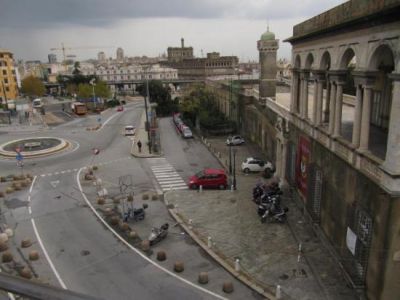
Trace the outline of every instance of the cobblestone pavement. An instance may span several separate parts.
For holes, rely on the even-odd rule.
[[[262,289],[274,295],[279,284],[282,291],[282,299],[358,299],[357,295],[347,284],[335,258],[331,255],[332,251],[324,240],[323,236],[319,236],[304,214],[302,208],[291,198],[289,189],[285,190],[282,200],[282,205],[289,208],[287,224],[261,223],[256,211],[256,206],[251,199],[251,192],[254,185],[259,181],[266,181],[258,174],[243,174],[239,168],[245,157],[252,156],[263,157],[255,145],[245,145],[237,147],[236,162],[237,191],[228,191],[205,190],[201,192],[195,191],[175,191],[167,192],[164,196],[172,214],[176,216],[191,233],[198,237],[200,242],[211,253],[218,256],[221,261],[228,263],[228,268],[242,278],[249,280],[253,287]],[[205,141],[209,148],[219,159],[226,169],[229,161],[227,154],[227,148],[224,143],[225,138],[214,138]],[[235,272],[235,260],[239,258],[240,272]],[[209,247],[209,236],[211,240],[212,247]],[[298,250],[301,243],[301,251]]]

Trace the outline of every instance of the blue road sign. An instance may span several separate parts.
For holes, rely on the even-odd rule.
[[[17,153],[16,158],[17,161],[22,161],[24,158],[22,154],[21,153]]]

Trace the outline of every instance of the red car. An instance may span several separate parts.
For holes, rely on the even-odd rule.
[[[227,176],[224,170],[220,169],[204,169],[204,170],[197,173],[189,178],[189,188],[193,189],[197,189],[200,185],[204,188],[213,188],[226,189],[228,185],[227,180]]]
[[[124,107],[123,106],[119,106],[117,109],[118,112],[120,112],[124,110]]]

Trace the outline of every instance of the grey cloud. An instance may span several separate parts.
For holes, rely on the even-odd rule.
[[[315,15],[323,10],[334,6],[343,1],[337,0],[283,0],[279,1],[273,0],[158,0],[147,0],[143,1],[135,0],[0,0],[0,27],[7,28],[43,28],[52,26],[63,26],[67,24],[100,27],[106,26],[121,19],[165,17],[177,17],[210,19],[228,17],[250,19],[276,19]]]

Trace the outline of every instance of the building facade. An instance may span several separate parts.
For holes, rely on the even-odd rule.
[[[123,62],[124,60],[124,52],[122,48],[118,48],[116,51],[116,60],[120,62]]]
[[[277,176],[293,188],[293,196],[298,204],[303,206],[309,221],[326,237],[335,253],[349,283],[368,299],[387,300],[400,299],[399,279],[400,267],[400,145],[399,117],[400,105],[400,0],[371,1],[352,0],[297,25],[293,29],[293,36],[286,41],[292,43],[292,82],[290,95],[277,93],[275,98],[267,97],[266,103],[260,100],[259,92],[253,87],[239,90],[239,100],[244,106],[239,113],[241,133],[259,145],[269,159],[275,162]]]
[[[184,40],[185,39],[181,38],[181,47],[168,47],[167,52],[167,58],[169,63],[174,63],[182,61],[184,59],[189,59],[194,58],[193,53],[193,48],[191,47],[185,47],[184,44]]]
[[[8,50],[4,49],[0,49],[0,103],[5,103],[6,100],[12,99],[16,99],[18,95],[18,88],[17,84],[16,71],[14,66],[14,62],[13,53]]]

